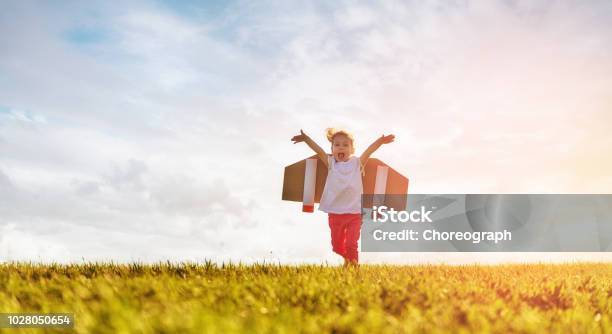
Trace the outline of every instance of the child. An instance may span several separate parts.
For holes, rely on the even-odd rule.
[[[370,145],[360,157],[351,156],[354,152],[354,138],[348,131],[327,128],[327,138],[331,143],[331,156],[326,155],[328,154],[300,129],[300,134],[292,138],[293,143],[305,142],[318,156],[329,170],[322,196],[320,201],[319,210],[328,213],[328,221],[331,233],[333,251],[342,256],[345,261],[343,266],[358,265],[358,241],[360,236],[361,218],[361,196],[363,192],[362,177],[364,173],[364,166],[371,154],[383,144],[394,142],[394,135],[383,135]]]

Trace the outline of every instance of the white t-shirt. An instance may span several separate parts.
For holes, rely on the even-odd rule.
[[[361,196],[363,192],[362,178],[359,157],[351,157],[347,162],[336,162],[334,156],[328,156],[328,174],[322,195],[320,201],[319,210],[328,213],[342,214],[345,213],[361,213]]]

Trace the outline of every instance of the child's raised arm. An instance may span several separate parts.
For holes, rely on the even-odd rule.
[[[322,148],[307,135],[301,130],[300,131],[300,135],[296,135],[291,139],[294,143],[295,144],[301,142],[305,142],[318,156],[322,161],[327,168],[328,166],[328,156]]]
[[[381,145],[390,143],[394,141],[395,136],[391,134],[386,136],[383,133],[383,135],[373,142],[364,152],[360,157],[360,162],[364,167],[371,154],[377,150]]]

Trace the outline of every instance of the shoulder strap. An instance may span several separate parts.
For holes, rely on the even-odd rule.
[[[327,158],[328,156],[328,171],[331,170],[332,165],[333,161],[333,156],[329,156],[328,154]]]
[[[360,156],[359,158],[355,158],[358,159],[358,162],[360,170],[361,175],[364,176],[365,174],[365,164],[364,166],[361,162]]]

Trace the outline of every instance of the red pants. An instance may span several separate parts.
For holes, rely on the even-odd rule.
[[[347,260],[357,262],[358,260],[358,241],[360,237],[361,219],[361,214],[338,214],[328,213],[329,226],[331,230],[331,241],[334,252],[342,256]]]

